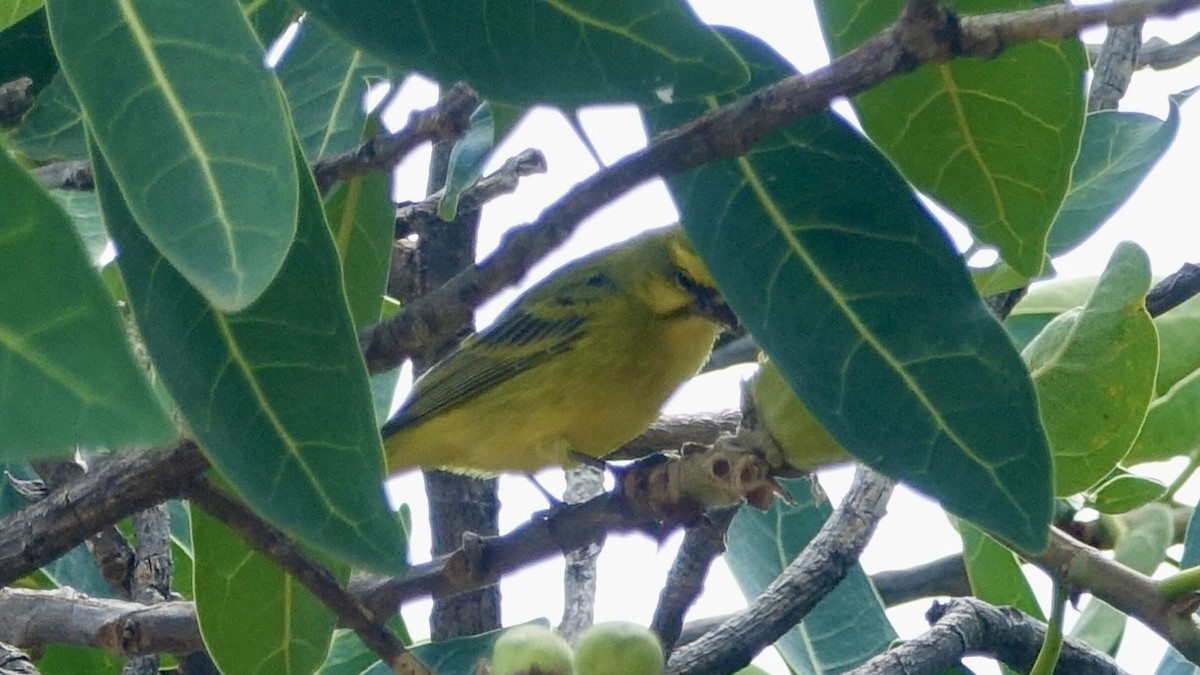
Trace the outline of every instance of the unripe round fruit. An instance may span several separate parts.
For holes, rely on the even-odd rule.
[[[613,621],[595,624],[581,634],[576,644],[575,660],[578,675],[661,675],[664,670],[664,652],[656,635],[648,629],[635,623],[622,621]]]
[[[540,675],[575,675],[572,650],[563,638],[545,627],[531,624],[514,627],[504,632],[496,641],[493,648],[491,667],[491,675],[519,675],[533,673]]]

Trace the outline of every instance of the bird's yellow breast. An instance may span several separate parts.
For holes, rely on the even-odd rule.
[[[662,404],[680,383],[696,373],[706,359],[719,327],[707,320],[692,316],[665,318],[635,315],[648,310],[632,303],[608,317],[592,317],[587,332],[571,349],[520,373],[463,404],[405,428],[387,440],[390,472],[414,466],[447,468],[472,473],[531,472],[549,465],[571,464],[570,451],[596,457],[607,454],[645,429],[656,417]]]

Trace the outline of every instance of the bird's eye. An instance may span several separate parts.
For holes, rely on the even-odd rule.
[[[674,273],[675,282],[683,289],[689,291],[694,291],[697,287],[696,282],[682,269],[677,268]]]

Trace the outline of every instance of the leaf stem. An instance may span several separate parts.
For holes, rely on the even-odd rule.
[[[1050,675],[1054,672],[1062,650],[1063,642],[1062,625],[1067,597],[1066,585],[1055,581],[1051,612],[1044,641],[1033,666],[1029,671],[1030,675]]]
[[[1162,499],[1164,501],[1169,501],[1173,500],[1177,492],[1194,474],[1200,467],[1200,446],[1192,450],[1189,456],[1189,460],[1187,465],[1181,473],[1172,481]]]

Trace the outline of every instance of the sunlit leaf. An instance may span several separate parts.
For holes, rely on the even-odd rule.
[[[1088,61],[1078,40],[1026,42],[989,59],[956,59],[924,66],[911,73],[891,79],[851,100],[868,136],[896,163],[907,180],[961,218],[976,237],[996,247],[1005,261],[1025,277],[1037,276],[1044,263],[1047,233],[1064,199],[1079,147],[1085,112],[1083,83]],[[820,0],[817,4],[826,40],[835,56],[844,54],[898,19],[906,0]],[[1048,3],[1029,0],[966,0],[955,3],[954,12],[961,15],[1022,9]]]
[[[1166,494],[1167,486],[1151,478],[1128,474],[1121,474],[1114,477],[1097,487],[1088,503],[1100,513],[1113,514],[1126,513],[1160,498]]]
[[[1149,259],[1139,247],[1128,242],[1120,244],[1084,307],[1066,312],[1051,321],[1023,351],[1037,389],[1043,421],[1055,461],[1055,492],[1062,496],[1082,491],[1108,474],[1128,451],[1141,428],[1153,393],[1158,357],[1158,335],[1145,307],[1145,296],[1150,284]]]
[[[0,0],[0,31],[17,23],[42,7],[44,0]]]

